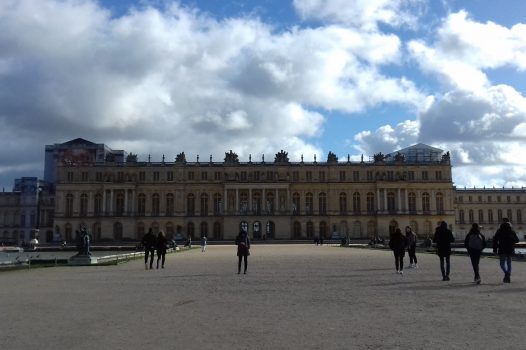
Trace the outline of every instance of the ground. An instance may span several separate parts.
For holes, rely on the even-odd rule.
[[[419,253],[419,269],[407,269],[403,276],[395,274],[394,259],[389,251],[309,245],[252,245],[248,275],[238,275],[235,246],[209,246],[205,254],[200,249],[168,255],[165,269],[145,270],[141,259],[114,266],[88,267],[58,267],[0,272],[0,324],[2,349],[319,349],[524,349],[524,343],[522,335],[526,306],[523,300],[526,292],[526,263],[514,262],[511,284],[503,284],[497,259],[485,258],[481,260],[482,285],[474,285],[469,259],[464,256],[452,256],[451,282],[442,282],[437,255]]]

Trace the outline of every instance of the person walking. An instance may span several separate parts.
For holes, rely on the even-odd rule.
[[[435,231],[433,239],[433,243],[436,243],[437,253],[440,259],[440,266],[443,278],[443,281],[449,281],[450,267],[451,243],[455,241],[455,239],[450,229],[449,231],[446,221],[442,221]]]
[[[466,248],[471,261],[474,273],[474,280],[476,284],[481,284],[481,278],[479,272],[479,264],[481,255],[484,248],[486,248],[486,240],[484,236],[480,231],[480,227],[477,223],[473,223],[471,228],[465,238],[464,243],[464,247]]]
[[[206,236],[202,236],[201,239],[201,244],[202,252],[205,252],[206,251],[207,243],[207,238]]]
[[[167,251],[167,244],[168,242],[163,232],[161,230],[158,234],[156,243],[157,257],[157,269],[159,269],[159,263],[161,260],[161,265],[164,270],[164,268],[166,251]]]
[[[519,242],[518,236],[513,230],[509,221],[506,217],[496,232],[493,238],[493,252],[499,256],[501,270],[504,272],[504,276],[503,283],[511,283],[512,257],[514,253],[515,244]]]
[[[144,235],[141,242],[144,248],[145,254],[145,260],[144,258],[145,265],[145,269],[148,269],[148,258],[150,259],[149,266],[151,270],[153,265],[154,254],[156,243],[156,239],[152,229],[151,227],[148,232]]]
[[[250,254],[250,240],[246,231],[245,230],[241,230],[239,234],[236,238],[235,242],[237,246],[238,266],[238,274],[240,274],[241,270],[241,265],[243,257],[244,259],[244,274],[246,274],[247,270],[247,259]]]
[[[405,230],[405,234],[407,242],[407,248],[410,261],[410,267],[413,268],[417,268],[417,261],[416,252],[417,238],[416,234],[413,232],[410,226],[406,226]]]
[[[405,251],[407,244],[407,240],[405,236],[401,232],[400,228],[396,228],[394,232],[391,236],[389,242],[389,246],[391,250],[393,250],[395,261],[396,272],[401,275],[403,275],[403,260],[405,255]]]

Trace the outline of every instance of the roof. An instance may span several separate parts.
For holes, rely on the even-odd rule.
[[[61,144],[62,145],[95,145],[97,144],[82,138],[77,138],[72,140],[71,140]]]

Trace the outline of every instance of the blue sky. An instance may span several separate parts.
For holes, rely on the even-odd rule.
[[[526,135],[526,20],[526,1],[508,0],[504,6],[497,1],[419,0],[248,0],[244,1],[188,0],[172,1],[126,0],[8,0],[0,3],[0,134],[3,146],[0,152],[0,186],[10,189],[16,176],[42,176],[44,145],[63,142],[78,137],[136,153],[141,157],[172,158],[182,150],[191,158],[212,156],[219,161],[230,148],[238,153],[242,160],[263,155],[268,159],[284,148],[292,158],[323,159],[330,150],[341,158],[370,156],[378,152],[387,153],[420,142],[451,151],[454,168],[454,183],[459,186],[526,186],[526,168],[520,160],[526,150],[523,142]]]

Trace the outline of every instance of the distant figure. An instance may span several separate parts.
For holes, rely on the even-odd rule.
[[[407,240],[405,236],[401,232],[400,228],[396,228],[394,233],[390,236],[389,245],[390,249],[394,252],[396,273],[403,275],[403,260],[405,255],[405,251],[407,244]]]
[[[235,242],[237,246],[238,266],[238,274],[240,274],[241,270],[241,265],[243,257],[244,259],[244,274],[246,274],[247,270],[247,259],[250,254],[250,241],[247,232],[243,230],[241,230],[239,234],[236,238]]]
[[[450,267],[451,243],[455,241],[454,237],[450,229],[449,231],[446,221],[442,221],[439,227],[436,228],[435,233],[433,238],[433,242],[436,243],[437,253],[440,259],[440,266],[443,278],[443,281],[449,281]]]
[[[493,250],[494,254],[499,254],[500,266],[505,275],[503,281],[505,283],[511,283],[512,257],[515,252],[514,250],[515,244],[519,242],[517,235],[513,230],[509,221],[506,217],[496,232],[493,238]]]
[[[206,236],[202,236],[201,240],[201,244],[202,252],[205,252],[206,251],[207,243],[207,238]]]
[[[190,250],[192,247],[192,239],[190,235],[189,236],[188,234],[187,239],[185,246],[187,246]]]
[[[412,268],[416,268],[418,267],[417,262],[416,252],[417,238],[416,234],[413,232],[410,226],[406,226],[405,230],[405,234],[407,241],[407,248],[410,261],[410,267]]]
[[[145,269],[148,269],[148,259],[150,256],[150,261],[149,266],[151,270],[153,266],[154,253],[156,244],[156,239],[153,233],[152,228],[150,228],[148,232],[143,236],[142,243],[145,253]]]
[[[159,263],[161,259],[161,262],[162,268],[164,269],[166,250],[167,252],[167,244],[168,242],[163,232],[161,230],[158,234],[156,242],[157,257],[157,261],[156,268],[159,269]]]
[[[480,227],[477,223],[473,223],[472,227],[466,236],[464,241],[464,245],[470,257],[474,273],[474,280],[476,284],[481,284],[481,278],[479,272],[479,264],[481,255],[484,248],[486,248],[486,240],[484,236],[480,231]]]

